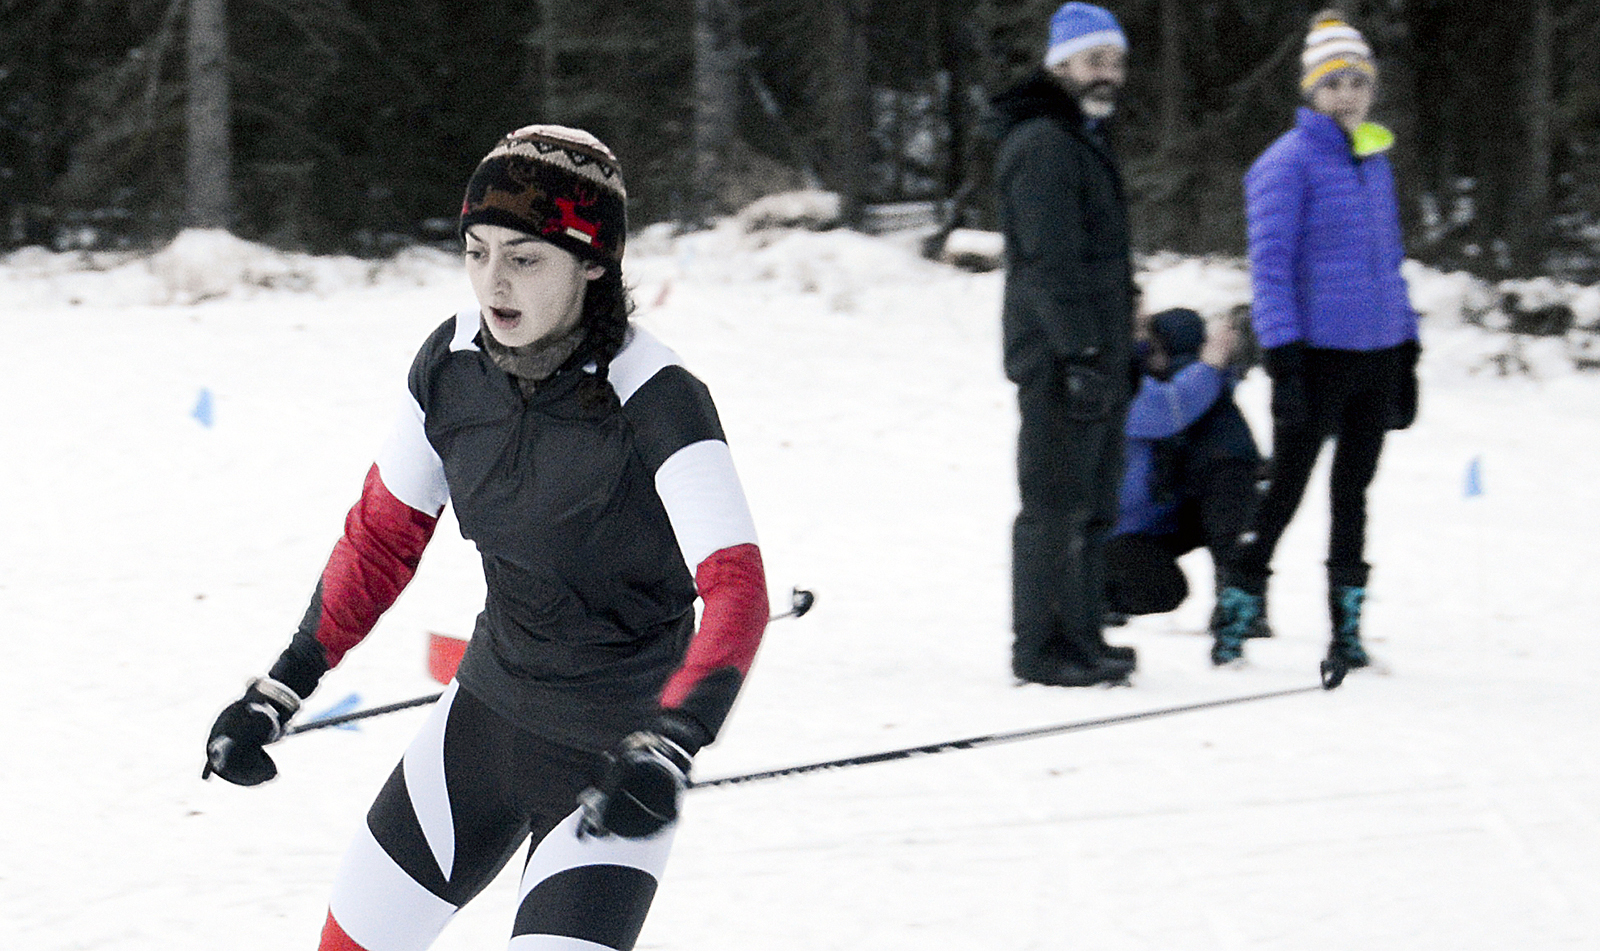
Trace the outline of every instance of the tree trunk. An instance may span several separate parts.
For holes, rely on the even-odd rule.
[[[968,131],[972,123],[967,105],[967,97],[970,80],[960,41],[960,13],[949,0],[940,0],[934,5],[937,22],[938,56],[935,65],[942,70],[947,78],[944,93],[944,107],[946,124],[949,130],[948,159],[944,170],[943,195],[947,200],[954,199],[967,177]]]
[[[827,39],[834,68],[827,81],[827,114],[828,184],[841,196],[841,212],[846,223],[855,226],[861,224],[864,208],[872,106],[866,68],[867,51],[863,17],[859,0],[827,0]]]
[[[231,183],[230,94],[226,10],[226,0],[188,0],[187,58],[186,157],[184,220],[185,227],[227,229],[231,223]]]
[[[1183,137],[1186,79],[1183,60],[1184,29],[1183,18],[1183,0],[1161,0],[1160,10],[1162,43],[1161,47],[1160,142],[1163,153],[1169,156],[1176,155]]]
[[[1518,216],[1517,246],[1513,249],[1518,268],[1524,275],[1534,275],[1542,269],[1548,246],[1552,159],[1554,96],[1553,45],[1556,37],[1551,0],[1532,0],[1530,39],[1531,49],[1527,61],[1527,166]]]
[[[704,225],[714,216],[729,209],[717,208],[716,203],[736,134],[742,54],[739,42],[737,0],[695,0],[694,45],[694,199],[692,213],[695,225]]]

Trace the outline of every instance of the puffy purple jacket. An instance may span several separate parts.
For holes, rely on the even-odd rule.
[[[1393,347],[1417,337],[1417,320],[1399,269],[1404,257],[1392,169],[1383,153],[1357,159],[1347,134],[1332,118],[1304,107],[1298,109],[1297,124],[1260,155],[1244,177],[1253,296],[1253,327],[1263,348],[1299,341],[1311,347],[1364,351]]]

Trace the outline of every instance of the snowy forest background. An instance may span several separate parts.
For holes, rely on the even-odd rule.
[[[813,185],[841,195],[846,222],[871,231],[891,215],[921,215],[937,226],[992,227],[983,103],[1036,64],[1054,0],[633,0],[625,4],[546,0],[381,0],[0,0],[0,248],[156,248],[187,226],[216,227],[286,250],[381,256],[411,244],[449,240],[462,179],[500,133],[534,120],[583,125],[607,140],[628,170],[635,223],[703,224],[764,194]],[[1589,284],[1600,276],[1600,21],[1597,0],[1362,0],[1342,4],[1375,45],[1383,78],[1375,118],[1393,127],[1410,254],[1422,262],[1495,280],[1541,275]],[[1320,0],[1106,0],[1132,37],[1132,72],[1119,132],[1142,251],[1239,254],[1243,248],[1240,172],[1291,121],[1303,25]]]

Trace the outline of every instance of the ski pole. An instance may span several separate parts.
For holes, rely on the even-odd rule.
[[[791,616],[797,618],[802,616],[808,612],[814,604],[815,598],[814,594],[809,590],[793,587],[791,593],[791,607],[787,610],[773,615],[769,618],[769,622],[780,620]]]
[[[691,782],[690,789],[741,784],[827,770],[881,763],[960,750],[972,749],[1126,723],[1328,689],[1320,685],[1295,688],[1101,718],[1077,721],[1050,726],[984,735],[794,766]]]
[[[285,737],[308,731],[332,727],[401,710],[430,704],[437,701],[442,695],[442,691],[428,695],[340,715],[316,719],[292,726],[284,732]]]
[[[432,694],[345,714],[316,719],[292,726],[284,732],[284,738],[301,733],[333,727],[402,710],[434,703],[443,695],[441,691]],[[790,617],[798,618],[806,614],[815,603],[814,592],[796,587],[791,592],[791,605],[789,609],[771,616],[768,623]]]

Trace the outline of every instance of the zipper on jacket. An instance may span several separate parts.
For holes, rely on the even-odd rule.
[[[1370,328],[1377,325],[1382,311],[1382,283],[1383,267],[1380,258],[1379,229],[1366,175],[1366,166],[1369,159],[1352,154],[1362,204],[1363,220],[1369,238],[1366,251],[1369,278],[1373,293],[1363,296],[1367,303],[1367,311],[1362,322]]]

